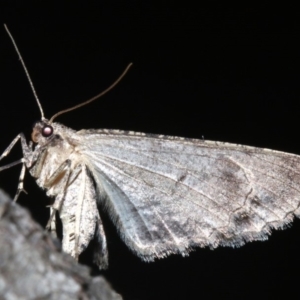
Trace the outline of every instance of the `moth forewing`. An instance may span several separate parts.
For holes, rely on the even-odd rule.
[[[88,130],[77,132],[82,136],[81,151],[88,159],[94,177],[98,185],[101,185],[107,195],[109,212],[127,245],[138,255],[145,260],[151,260],[175,253],[187,254],[194,247],[240,246],[249,241],[266,239],[272,228],[281,228],[291,221],[295,215],[299,217],[300,165],[300,156],[270,150],[225,143],[132,133],[110,130]]]

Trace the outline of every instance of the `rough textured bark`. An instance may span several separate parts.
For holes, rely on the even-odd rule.
[[[80,265],[70,256],[60,252],[59,248],[47,232],[32,220],[29,213],[17,204],[12,202],[7,195],[0,190],[0,299],[18,300],[23,299],[96,299],[109,300],[122,299],[120,295],[116,294],[102,277],[98,277],[92,278],[87,267]]]

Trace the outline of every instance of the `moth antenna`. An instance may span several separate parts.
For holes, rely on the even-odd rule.
[[[18,55],[19,59],[20,60],[31,88],[37,103],[41,113],[41,118],[44,119],[44,113],[38,97],[32,81],[28,71],[22,57],[20,52],[15,41],[6,24],[4,24],[5,29],[9,36]]]
[[[86,105],[94,101],[102,96],[108,92],[116,86],[126,74],[133,63],[130,63],[119,77],[113,84],[103,91],[97,95],[86,101],[82,103],[76,105],[70,108],[60,111],[51,117],[50,121],[50,125],[52,123],[54,119],[60,115],[65,113],[76,109]]]

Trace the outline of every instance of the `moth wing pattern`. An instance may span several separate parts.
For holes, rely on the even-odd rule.
[[[240,246],[249,241],[265,240],[272,229],[282,228],[300,214],[299,206],[300,176],[299,172],[300,156],[271,150],[225,143],[215,142],[110,130],[81,130],[76,133],[82,138],[81,151],[101,193],[106,193],[105,204],[125,243],[142,259],[149,261],[175,253],[186,255],[195,247]]]

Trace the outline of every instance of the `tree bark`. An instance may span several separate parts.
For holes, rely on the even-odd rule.
[[[28,212],[10,199],[4,192],[0,190],[0,299],[18,300],[23,299],[59,299],[63,300],[72,299],[86,299],[119,300],[123,298],[113,291],[103,277],[99,276],[94,278],[89,275],[89,268],[78,264],[73,258],[66,254],[61,252],[58,243],[54,241],[50,235],[39,225],[34,222]]]

